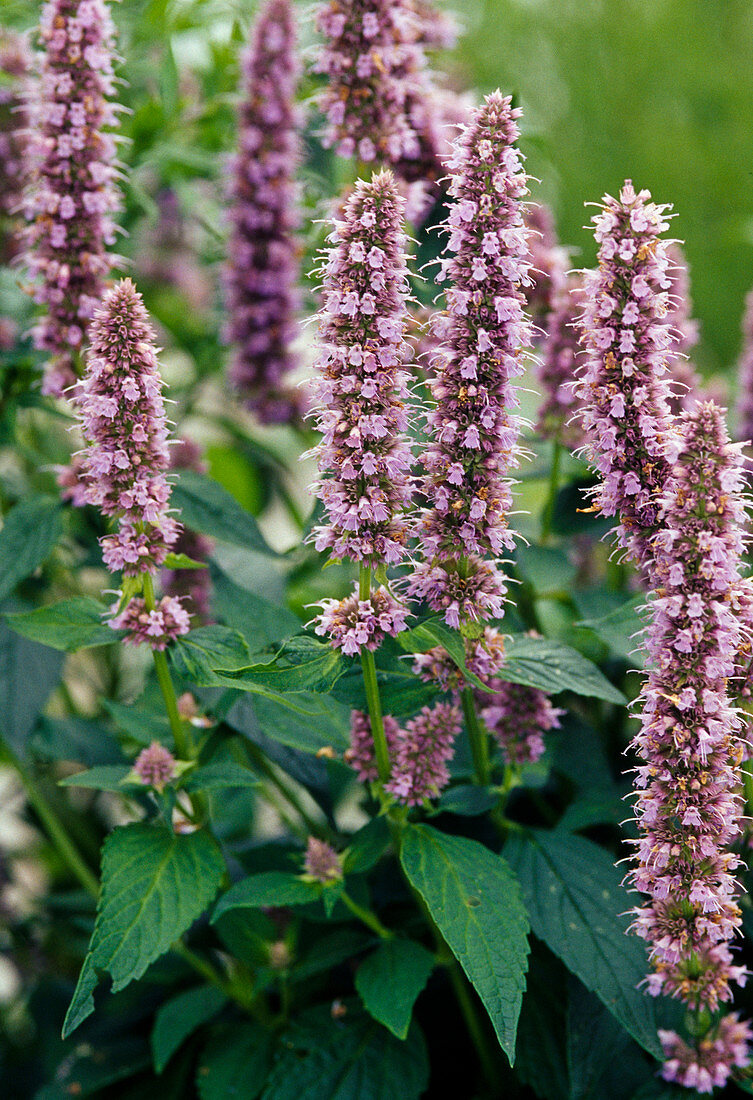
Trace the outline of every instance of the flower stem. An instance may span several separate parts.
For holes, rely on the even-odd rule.
[[[466,685],[461,694],[461,701],[473,759],[476,781],[480,785],[484,786],[489,783],[490,773],[488,734],[479,720],[472,688]]]
[[[179,715],[176,695],[165,653],[159,650],[152,650],[155,667],[158,681],[165,704],[170,727],[174,738],[178,758],[185,761],[193,759],[195,754],[182,720]],[[153,582],[151,574],[145,573],[143,579],[144,603],[147,611],[155,610],[156,604]]]
[[[551,535],[551,529],[559,486],[559,478],[562,449],[562,445],[556,438],[553,443],[552,462],[550,473],[548,497],[543,513],[540,540],[541,544],[548,542]]]
[[[28,801],[41,821],[50,840],[65,864],[84,889],[95,899],[99,896],[99,885],[96,877],[86,864],[71,840],[58,816],[50,806],[32,773],[10,747],[4,739],[0,738],[0,747],[18,774],[27,796]]]
[[[339,896],[348,909],[360,920],[379,936],[381,939],[390,939],[394,938],[394,933],[385,927],[373,912],[363,907],[352,898],[344,890]]]
[[[372,652],[364,648],[361,652],[361,660],[367,704],[380,783],[383,787],[389,780],[391,768],[379,693],[375,661]],[[359,577],[359,600],[368,600],[371,592],[372,573],[371,568],[361,565]]]

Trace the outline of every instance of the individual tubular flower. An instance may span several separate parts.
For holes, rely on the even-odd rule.
[[[268,0],[256,19],[252,40],[243,57],[243,97],[239,114],[239,148],[233,163],[230,216],[232,225],[225,276],[228,313],[227,337],[235,348],[228,377],[246,405],[264,423],[288,423],[299,416],[300,397],[286,385],[286,377],[296,364],[292,348],[296,333],[295,313],[298,307],[298,247],[294,236],[297,223],[295,173],[299,158],[295,94],[298,72],[295,48],[295,23],[290,0]]]
[[[36,346],[52,354],[43,382],[43,392],[58,396],[75,381],[74,359],[86,339],[89,325],[115,258],[107,252],[116,239],[113,218],[119,203],[114,181],[115,142],[106,129],[116,123],[115,107],[108,100],[114,89],[113,68],[114,26],[104,0],[48,0],[41,15],[40,34],[43,50],[41,76],[31,112],[33,175],[28,201],[28,269],[35,286],[35,300],[46,308],[33,333]]]
[[[404,559],[408,528],[405,513],[411,498],[409,475],[412,458],[407,441],[406,374],[401,367],[410,350],[406,341],[408,284],[405,258],[406,240],[401,221],[404,205],[389,171],[381,171],[369,182],[359,181],[345,203],[341,219],[335,223],[332,248],[323,267],[325,304],[320,314],[321,356],[319,360],[320,377],[314,386],[323,407],[317,413],[316,426],[323,438],[316,450],[322,479],[317,488],[327,514],[327,522],[314,530],[316,548],[368,565],[395,564]]]
[[[490,694],[477,690],[475,695],[480,717],[499,744],[505,764],[520,765],[535,763],[542,756],[545,748],[544,733],[560,726],[560,717],[566,712],[553,706],[549,696],[541,690],[505,681],[496,676],[486,681],[495,694]]]
[[[164,403],[154,341],[155,335],[139,293],[127,278],[107,292],[91,323],[91,343],[78,411],[86,444],[81,472],[86,484],[86,501],[100,509],[105,516],[119,518],[119,531],[102,539],[104,562],[112,573],[120,570],[130,576],[156,570],[177,538],[178,526],[168,511],[170,489],[165,474],[169,464]]]
[[[713,1010],[731,998],[730,982],[745,983],[746,969],[733,963],[730,941],[742,923],[734,874],[741,861],[729,848],[740,832],[741,717],[728,694],[728,680],[734,676],[743,627],[731,603],[737,586],[744,541],[743,473],[739,449],[730,445],[721,411],[709,401],[683,416],[684,448],[661,495],[662,524],[651,540],[656,593],[652,601],[653,619],[645,640],[651,669],[641,694],[642,726],[632,745],[642,760],[636,771],[636,818],[640,834],[633,884],[649,898],[636,912],[635,931],[648,942],[654,970],[648,981],[649,993],[677,996],[693,1010]]]
[[[371,724],[368,714],[358,710],[351,710],[350,748],[344,753],[344,760],[355,769],[361,782],[373,782],[377,780],[378,775]],[[391,715],[384,715],[383,720],[385,735],[390,756],[393,756],[399,732],[399,725]]]
[[[665,321],[670,283],[666,247],[659,235],[668,227],[667,206],[654,204],[647,190],[636,193],[630,181],[625,182],[618,199],[605,195],[601,211],[593,218],[598,249],[598,270],[586,273],[581,338],[586,353],[576,394],[582,405],[581,419],[586,438],[585,455],[604,479],[594,491],[593,508],[606,516],[620,516],[616,532],[621,545],[647,577],[650,566],[650,539],[658,521],[658,502],[676,447],[670,427],[668,358],[674,337]]]
[[[322,612],[315,621],[315,632],[321,636],[328,636],[333,646],[341,649],[345,655],[353,656],[364,650],[375,651],[386,636],[395,636],[406,627],[408,611],[384,586],[372,591],[367,599],[360,599],[357,592],[341,601],[330,599],[321,601]]]
[[[190,617],[178,599],[165,595],[152,610],[148,610],[142,597],[132,597],[121,612],[114,614],[108,623],[115,630],[122,630],[126,632],[125,642],[132,645],[146,644],[155,650],[163,650],[178,636],[188,633],[190,629]],[[114,604],[113,611],[117,612],[118,605]]]
[[[309,836],[304,861],[304,873],[312,879],[323,884],[334,882],[343,879],[343,871],[341,858],[329,844],[313,836]]]
[[[176,776],[176,761],[171,752],[158,742],[154,740],[148,747],[142,750],[136,758],[133,770],[136,776],[146,785],[154,787],[160,791],[167,783]]]
[[[712,1093],[715,1088],[724,1086],[727,1082],[733,1067],[745,1068],[750,1060],[749,1044],[753,1038],[753,1032],[747,1023],[741,1021],[736,1013],[724,1015],[716,1026],[694,1046],[690,1046],[674,1031],[660,1030],[659,1035],[665,1058],[662,1074],[664,1079],[695,1090],[700,1093]]]
[[[557,291],[545,323],[545,336],[540,349],[540,365],[538,371],[538,381],[543,400],[539,408],[536,431],[542,438],[556,440],[572,450],[583,444],[583,434],[577,416],[578,403],[575,392],[578,339],[577,318],[583,308],[581,300],[583,285],[582,276],[570,276]]]
[[[408,806],[414,806],[434,797],[448,784],[450,777],[447,765],[453,754],[455,741],[461,730],[460,709],[452,704],[440,703],[432,707],[424,707],[418,715],[406,723],[405,728],[398,731],[391,754],[391,777],[384,789],[399,802]]]
[[[162,585],[166,594],[186,601],[191,615],[206,623],[210,619],[211,581],[208,568],[163,569]],[[213,540],[198,532],[183,526],[172,549],[175,554],[181,554],[199,563],[207,561],[214,546]],[[202,460],[200,447],[190,439],[180,438],[170,448],[170,470],[190,470],[200,473],[205,472],[206,467]]]
[[[746,443],[750,444],[753,440],[753,289],[747,294],[742,328],[743,336],[742,348],[738,366],[738,388],[739,396],[737,408],[737,438]]]
[[[25,105],[27,84],[32,63],[31,56],[26,37],[0,27],[0,262],[8,264],[18,252],[19,243],[16,223],[28,166],[28,119]]]
[[[431,387],[435,404],[426,417],[430,442],[423,457],[423,492],[430,504],[420,520],[420,542],[426,558],[411,579],[410,588],[457,626],[459,603],[457,589],[468,592],[461,609],[465,618],[486,619],[496,614],[505,589],[501,573],[483,557],[495,558],[515,544],[507,523],[512,500],[508,473],[518,462],[519,417],[510,411],[518,405],[513,380],[522,373],[521,350],[531,343],[531,326],[525,315],[521,286],[529,284],[529,253],[520,204],[528,189],[515,141],[519,133],[516,120],[520,112],[512,107],[510,98],[495,92],[478,108],[458,138],[451,162],[450,192],[456,200],[450,215],[449,257],[443,261],[443,276],[451,279],[445,314],[436,315],[435,329],[442,345],[432,364],[436,374]]]

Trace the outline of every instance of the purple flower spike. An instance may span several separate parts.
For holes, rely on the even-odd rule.
[[[500,746],[505,763],[518,766],[535,762],[545,753],[544,733],[560,726],[560,717],[566,712],[553,706],[548,695],[541,690],[508,682],[495,677],[487,682],[495,690],[493,695],[478,691],[474,693],[481,718]]]
[[[666,320],[676,340],[674,354],[669,363],[671,392],[670,407],[673,413],[691,409],[700,396],[702,385],[701,379],[689,358],[699,339],[699,323],[691,317],[690,279],[684,254],[679,242],[670,242],[667,247],[668,273],[671,283],[669,294],[669,309]]]
[[[723,1087],[727,1082],[733,1067],[745,1068],[750,1060],[749,1044],[753,1038],[753,1032],[747,1023],[741,1021],[735,1013],[723,1016],[711,1031],[691,1047],[674,1031],[660,1030],[659,1035],[666,1060],[661,1074],[666,1081],[674,1082],[703,1094],[710,1094],[718,1087]]]
[[[423,492],[431,504],[420,519],[421,546],[430,564],[420,566],[410,583],[411,590],[445,613],[447,622],[457,626],[459,605],[465,618],[484,620],[497,615],[505,585],[495,566],[479,559],[496,558],[515,544],[507,522],[512,503],[509,473],[519,462],[520,419],[510,411],[518,405],[513,380],[524,372],[520,351],[531,344],[531,326],[524,312],[523,286],[529,285],[529,252],[521,205],[528,188],[516,147],[518,110],[512,108],[510,98],[495,92],[478,108],[456,142],[452,158],[450,192],[456,200],[450,215],[449,257],[443,261],[443,275],[453,283],[446,293],[447,311],[435,317],[434,329],[441,346],[432,361],[434,406],[426,417],[430,443],[423,458],[425,472]],[[451,594],[465,589],[470,597],[462,604]],[[480,597],[472,607],[474,587]],[[465,575],[467,558],[472,584]]]
[[[210,622],[211,580],[208,568],[185,568],[172,570],[163,570],[161,579],[165,594],[187,601],[190,614],[205,623]],[[183,525],[172,549],[174,553],[184,555],[196,562],[207,562],[214,547],[212,539]],[[199,473],[206,473],[206,465],[202,460],[201,448],[193,441],[187,438],[179,438],[170,448],[170,470],[192,470]]]
[[[671,283],[665,244],[659,235],[668,228],[667,206],[653,203],[648,191],[637,192],[627,180],[617,200],[606,195],[600,213],[594,217],[599,265],[596,271],[586,273],[584,312],[580,322],[586,355],[576,393],[583,406],[581,417],[586,437],[586,455],[604,479],[594,493],[594,509],[606,516],[619,515],[618,541],[647,577],[650,566],[650,537],[657,522],[660,495],[678,445],[671,430],[668,360],[674,337],[665,320]]]
[[[406,340],[408,283],[405,256],[407,245],[401,221],[404,207],[390,172],[382,171],[369,182],[359,181],[347,200],[331,239],[334,243],[323,266],[325,306],[320,313],[320,339],[323,346],[315,390],[323,408],[317,413],[316,426],[323,438],[317,449],[319,469],[324,476],[316,488],[327,512],[327,523],[314,530],[316,549],[331,549],[336,558],[346,557],[372,567],[403,561],[408,530],[405,512],[412,498],[409,474],[412,458],[405,434],[408,427],[406,374],[402,366],[410,350]]]
[[[235,349],[229,378],[248,408],[264,423],[285,423],[299,418],[300,396],[286,386],[286,377],[297,364],[291,348],[296,335],[295,315],[299,305],[298,278],[298,247],[294,234],[297,224],[295,174],[299,158],[295,96],[298,73],[295,49],[295,25],[290,0],[268,0],[257,17],[250,46],[243,56],[243,98],[239,118],[239,149],[234,161],[231,206],[232,229],[225,275],[229,316],[227,335]]]
[[[90,331],[91,345],[78,411],[86,444],[81,472],[86,484],[86,502],[99,508],[105,516],[120,518],[119,531],[102,539],[104,561],[109,570],[131,576],[155,571],[178,536],[178,526],[168,512],[170,490],[165,474],[169,464],[165,410],[154,342],[155,336],[140,294],[128,278],[107,292],[99,309],[95,311]]]
[[[636,913],[634,929],[649,943],[654,972],[647,981],[650,994],[666,993],[683,1001],[692,1009],[714,1009],[731,998],[730,982],[745,983],[746,969],[734,963],[729,943],[742,923],[734,875],[741,859],[729,849],[740,833],[740,764],[743,754],[742,719],[729,694],[728,681],[734,675],[744,626],[733,605],[743,553],[745,519],[742,462],[738,446],[730,445],[721,411],[710,401],[683,416],[684,448],[661,493],[662,525],[652,539],[656,593],[652,601],[653,619],[645,641],[651,669],[642,693],[642,726],[632,745],[642,759],[637,773],[637,867],[632,875],[635,887],[649,898]]]
[[[540,352],[541,361],[538,373],[538,380],[543,399],[539,409],[536,430],[542,438],[556,440],[573,450],[583,443],[583,433],[577,416],[578,402],[575,391],[577,358],[579,347],[579,334],[577,319],[582,311],[583,280],[578,276],[571,276],[559,287],[552,301],[552,308],[545,321],[545,336]]]
[[[381,587],[372,591],[366,600],[360,599],[357,592],[341,601],[333,600],[321,600],[322,614],[316,618],[315,633],[329,636],[332,645],[341,649],[345,655],[354,656],[364,650],[375,651],[386,636],[395,636],[407,626],[408,610],[394,598],[386,588]]]
[[[17,255],[19,247],[16,218],[21,206],[22,194],[28,168],[28,120],[25,102],[32,59],[26,37],[0,27],[0,262],[7,264]]]
[[[532,317],[539,323],[545,322],[565,288],[569,258],[567,250],[558,244],[552,211],[544,204],[532,205],[525,215],[525,222],[530,231],[529,244],[531,255],[530,277],[532,281],[526,292],[527,307]]]
[[[108,99],[114,92],[113,66],[114,26],[104,0],[48,0],[41,15],[40,33],[43,49],[41,76],[36,99],[31,105],[33,178],[28,204],[28,269],[35,286],[35,300],[47,308],[34,331],[35,345],[52,353],[43,382],[43,392],[57,396],[76,382],[75,358],[86,340],[89,325],[115,258],[107,252],[116,239],[113,217],[119,206],[115,184],[115,141],[105,129],[116,124],[116,109]]]
[[[351,747],[344,753],[344,758],[357,772],[359,782],[375,782],[378,778],[378,774],[370,718],[366,713],[355,709],[351,713]],[[397,721],[391,715],[384,715],[383,720],[386,739],[390,758],[393,757],[400,730]]]
[[[153,610],[147,610],[142,597],[132,597],[122,612],[109,620],[109,625],[115,630],[123,630],[127,632],[124,642],[135,645],[144,644],[155,650],[163,650],[178,636],[188,633],[190,629],[190,617],[177,598],[164,596]],[[117,611],[117,602],[113,607],[113,611]]]
[[[391,777],[384,790],[406,806],[416,806],[428,799],[435,798],[449,782],[450,777],[447,765],[453,754],[455,741],[461,730],[461,719],[459,707],[445,703],[438,703],[433,708],[425,707],[398,732],[391,755],[392,761]]]
[[[753,289],[747,295],[742,329],[743,335],[743,344],[738,369],[738,381],[739,399],[737,409],[738,424],[737,438],[746,443],[753,441]]]
[[[309,836],[304,861],[304,873],[311,878],[323,884],[327,884],[343,879],[343,870],[341,858],[329,844],[313,836]]]
[[[149,746],[141,751],[134,762],[134,772],[144,784],[160,790],[176,775],[176,761],[171,752],[157,741],[153,741]]]

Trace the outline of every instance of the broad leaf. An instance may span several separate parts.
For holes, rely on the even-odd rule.
[[[171,663],[177,675],[199,686],[213,685],[219,683],[215,669],[234,670],[247,666],[250,659],[250,651],[242,635],[236,631],[224,626],[214,624],[197,628],[177,638],[169,650]]]
[[[130,738],[140,744],[148,745],[155,739],[168,746],[172,745],[173,737],[168,720],[163,709],[159,711],[153,710],[140,700],[128,705],[117,703],[103,698],[102,705],[112,717],[120,729]]]
[[[424,683],[408,669],[402,672],[387,671],[377,668],[377,677],[382,705],[385,712],[397,718],[412,716],[425,705],[429,705],[436,700],[438,693],[437,685]],[[363,677],[360,667],[353,667],[340,678],[334,686],[332,693],[334,697],[352,709],[366,710],[368,705],[366,700]]]
[[[640,594],[616,609],[598,618],[585,618],[577,625],[591,629],[613,652],[640,667],[643,663],[640,656],[641,646],[641,635],[646,625],[639,613],[639,608],[646,605],[646,595]]]
[[[20,581],[31,575],[47,557],[62,534],[62,511],[59,502],[46,497],[39,497],[18,503],[7,515],[0,534],[0,602],[9,595]]]
[[[127,765],[100,765],[64,778],[59,781],[59,785],[64,786],[85,788],[124,793],[124,780],[132,769]]]
[[[383,942],[358,968],[355,978],[355,985],[366,1009],[378,1022],[384,1024],[398,1039],[405,1039],[408,1033],[414,1003],[426,984],[434,966],[434,956],[425,948],[411,940],[403,939],[394,939]]]
[[[255,787],[259,785],[259,778],[254,772],[240,764],[230,761],[210,763],[189,773],[183,787],[187,791],[217,790],[238,787]]]
[[[295,696],[299,708],[294,712],[279,701],[261,696],[248,694],[238,699],[228,712],[226,720],[232,727],[255,739],[255,735],[265,734],[279,744],[314,755],[324,748],[330,748],[340,756],[349,746],[350,710],[338,702],[324,695],[316,695],[312,693],[301,693]]]
[[[171,505],[180,510],[180,520],[188,528],[266,555],[277,556],[265,541],[253,516],[243,508],[233,496],[213,479],[193,471],[182,470],[172,492]]]
[[[216,1016],[227,1001],[226,995],[214,986],[200,986],[177,995],[161,1006],[156,1015],[151,1037],[154,1068],[157,1073],[161,1073],[174,1053],[178,1050],[186,1038],[198,1028]]]
[[[654,1001],[638,989],[649,968],[643,942],[629,932],[631,900],[621,885],[621,876],[607,852],[589,840],[559,832],[536,831],[524,837],[514,836],[505,848],[505,854],[518,874],[533,930],[583,983],[594,992],[637,1041],[654,1056],[660,1057]]]
[[[277,696],[307,692],[329,694],[334,685],[345,670],[346,664],[339,652],[331,646],[303,635],[292,639],[285,644],[279,654],[270,662],[224,672],[218,679],[223,685],[246,691],[267,693]]]
[[[412,1027],[406,1040],[401,1042],[367,1016],[346,1005],[343,1019],[333,1019],[328,1006],[303,1013],[283,1036],[282,1053],[269,1076],[262,1095],[264,1100],[396,1100],[415,1100],[424,1095],[428,1084],[428,1063],[423,1038],[417,1027]]]
[[[202,1100],[254,1100],[260,1093],[268,1073],[271,1058],[273,1037],[269,1031],[254,1023],[243,1023],[222,1029],[208,1042],[199,1059],[196,1078],[197,1089]]]
[[[90,767],[102,764],[115,764],[122,759],[122,753],[114,736],[101,722],[71,717],[65,718],[51,718],[44,715],[37,723],[30,741],[30,746],[35,755],[45,759],[74,761]]]
[[[50,648],[28,640],[10,631],[4,622],[0,622],[0,730],[16,752],[23,755],[27,738],[33,728],[51,693],[60,681],[63,662],[62,655]]]
[[[240,632],[246,640],[252,652],[287,639],[300,632],[302,623],[293,613],[253,592],[232,580],[212,561],[210,568],[214,594],[213,606],[218,617],[228,626]]]
[[[591,697],[622,705],[627,702],[624,695],[614,687],[594,664],[573,648],[550,639],[525,635],[514,635],[505,642],[505,662],[499,675],[511,682],[537,688],[553,694],[567,690],[583,696]]]
[[[13,631],[31,640],[39,642],[60,651],[75,652],[81,649],[118,642],[123,633],[115,631],[102,619],[109,611],[102,603],[89,597],[76,597],[30,611],[7,614],[3,617]]]
[[[487,812],[498,802],[498,795],[487,788],[474,785],[461,785],[451,788],[444,792],[437,803],[437,812],[448,812],[463,816],[478,816]]]
[[[443,834],[427,825],[411,826],[405,832],[400,859],[408,879],[423,897],[434,921],[477,991],[489,1015],[500,1043],[512,1063],[514,1059],[516,1029],[524,991],[528,949],[528,921],[516,878],[504,860],[474,840]]]
[[[166,556],[162,566],[169,570],[179,570],[188,569],[192,570],[209,568],[207,563],[193,559],[183,553],[177,553],[169,552]]]
[[[218,900],[211,919],[213,924],[225,913],[233,909],[279,907],[307,904],[318,899],[321,893],[321,886],[317,883],[307,882],[293,874],[280,871],[268,871],[250,876],[237,882]]]
[[[70,1034],[94,1009],[93,993],[97,984],[99,971],[107,971],[112,979],[112,990],[116,992],[141,976],[152,962],[164,954],[204,911],[214,898],[224,874],[224,862],[214,839],[205,830],[178,836],[163,826],[137,823],[115,829],[105,841],[102,858],[102,887],[92,939],[64,1025],[64,1037]]]

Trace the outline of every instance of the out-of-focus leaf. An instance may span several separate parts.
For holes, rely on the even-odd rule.
[[[176,995],[166,1002],[157,1013],[151,1036],[151,1043],[155,1072],[161,1073],[170,1059],[190,1034],[216,1016],[227,1000],[226,994],[214,986],[201,986]]]
[[[253,516],[243,508],[228,491],[207,476],[188,470],[182,470],[172,493],[171,504],[180,511],[180,520],[188,528],[269,556],[277,556],[266,543]]]
[[[365,1007],[371,1016],[386,1027],[399,1039],[405,1039],[409,1030],[414,1002],[426,985],[434,965],[434,956],[425,948],[411,940],[397,938],[385,941],[363,961],[356,972],[355,985]]]
[[[102,618],[109,611],[102,603],[89,597],[75,597],[51,605],[24,612],[6,613],[4,617],[10,628],[22,636],[60,651],[75,652],[81,649],[113,643],[123,637],[122,632],[114,631]]]
[[[552,694],[568,691],[584,696],[597,698],[621,705],[627,702],[624,695],[612,685],[596,666],[571,647],[549,639],[524,635],[514,635],[505,642],[505,662],[499,675],[509,681],[540,689]]]
[[[32,574],[37,567],[44,562],[62,534],[62,510],[59,502],[45,497],[37,497],[17,504],[7,515],[0,533],[0,603],[10,594],[19,582]]]

